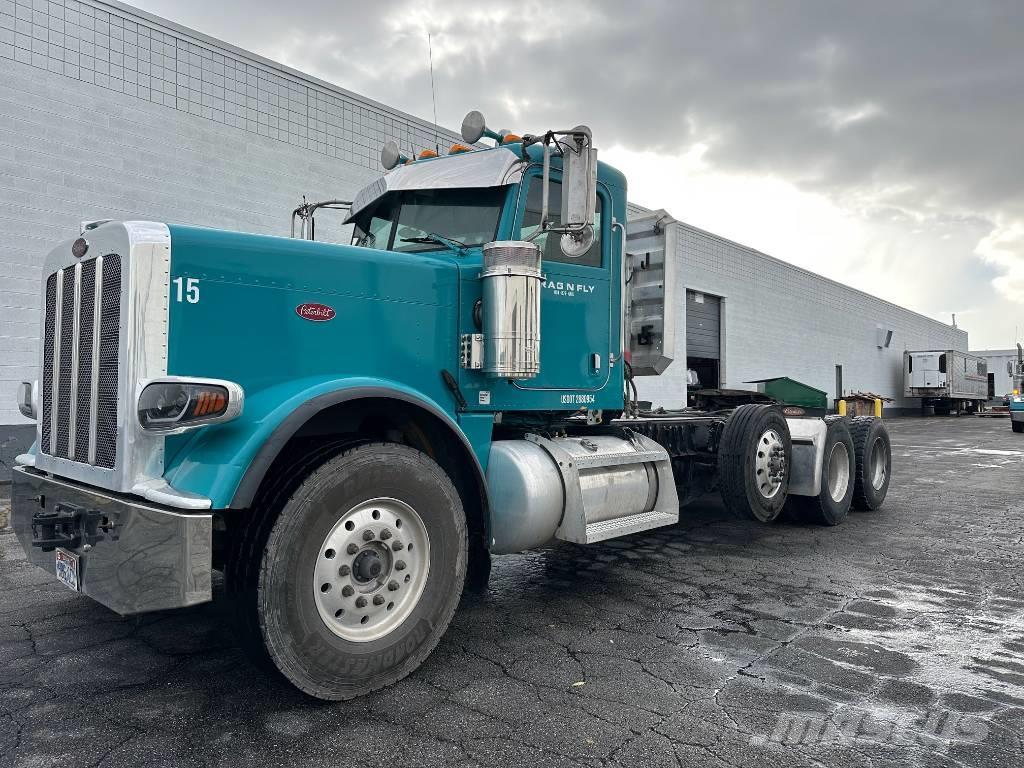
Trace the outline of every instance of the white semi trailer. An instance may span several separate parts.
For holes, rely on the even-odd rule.
[[[987,363],[984,359],[958,350],[927,350],[923,351],[905,351],[903,365],[905,385],[904,397],[921,398],[922,415],[973,413],[983,408],[988,396]]]

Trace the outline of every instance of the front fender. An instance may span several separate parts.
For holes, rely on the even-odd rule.
[[[249,505],[265,473],[281,448],[306,421],[322,409],[349,400],[373,397],[388,397],[416,404],[444,421],[460,439],[476,462],[479,476],[484,476],[480,456],[486,457],[488,445],[474,446],[449,411],[421,392],[391,380],[365,377],[344,378],[310,378],[281,384],[246,395],[244,413],[232,422],[202,429],[173,446],[169,438],[164,478],[176,489],[202,495],[211,499],[213,508],[243,508]]]

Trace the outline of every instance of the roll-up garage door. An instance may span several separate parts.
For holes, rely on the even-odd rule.
[[[687,342],[686,353],[687,357],[720,359],[720,330],[721,326],[719,297],[688,290],[686,294],[686,338]]]

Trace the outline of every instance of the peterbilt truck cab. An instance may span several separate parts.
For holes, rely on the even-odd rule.
[[[397,681],[419,666],[447,627],[466,583],[485,583],[491,556],[563,543],[584,546],[677,523],[681,498],[717,488],[730,511],[769,523],[787,507],[819,522],[836,525],[853,505],[874,509],[885,498],[890,472],[888,437],[879,420],[788,419],[772,406],[746,405],[729,412],[641,411],[632,377],[661,374],[673,361],[675,247],[671,218],[661,210],[626,221],[626,178],[598,158],[586,126],[523,137],[491,131],[474,111],[463,124],[463,140],[444,156],[404,157],[392,143],[381,152],[387,174],[358,192],[348,208],[352,244],[248,234],[149,221],[93,222],[49,253],[43,272],[40,377],[21,386],[19,407],[37,423],[37,441],[13,471],[13,524],[27,556],[71,588],[124,615],[209,602],[213,570],[224,572],[226,605],[247,649],[312,697],[343,700]]]

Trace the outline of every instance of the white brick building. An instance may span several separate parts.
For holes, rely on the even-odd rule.
[[[995,398],[1000,398],[1013,390],[1012,379],[1007,369],[1007,364],[1016,361],[1018,353],[1017,348],[1012,349],[971,351],[970,353],[986,360],[988,369],[990,395]]]
[[[434,147],[434,125],[119,3],[66,0],[0,0],[0,267],[0,425],[26,424],[15,405],[17,382],[36,377],[42,256],[56,243],[76,233],[83,218],[146,218],[281,235],[289,233],[289,213],[305,196],[315,200],[348,196],[380,173],[379,152],[384,140],[394,139],[403,147]],[[324,237],[330,238],[330,213],[317,217]],[[446,146],[459,137],[443,130],[439,141]],[[0,444],[11,430],[0,426]]]
[[[968,349],[968,337],[966,332],[694,227],[677,222],[676,302],[676,360],[661,377],[642,377],[637,381],[640,397],[666,407],[678,407],[685,401],[686,361],[698,369],[702,359],[694,366],[694,346],[704,347],[707,356],[708,338],[687,327],[687,315],[693,321],[695,300],[718,306],[718,314],[717,361],[704,370],[718,368],[718,381],[711,381],[702,372],[701,385],[754,389],[744,382],[784,375],[827,392],[830,406],[837,392],[869,391],[895,399],[890,410],[916,410],[920,401],[903,399],[902,357],[904,349]]]
[[[290,212],[302,199],[345,198],[380,172],[378,158],[382,143],[393,138],[401,147],[417,149],[452,143],[458,137],[444,130],[436,141],[432,124],[121,3],[93,0],[0,0],[0,293],[0,481],[6,478],[4,463],[31,440],[31,429],[15,407],[16,384],[36,377],[41,261],[52,245],[76,232],[82,218],[147,218],[282,235],[288,232]],[[785,374],[834,393],[836,365],[843,365],[843,387],[898,394],[898,358],[904,347],[967,347],[965,333],[698,230],[681,226],[678,290],[693,289],[722,298],[720,383],[738,387],[746,379]],[[682,401],[686,364],[676,363],[665,378],[642,384],[643,396],[671,405]],[[876,324],[894,330],[889,349],[875,347]],[[331,238],[327,216],[320,216],[321,235]],[[678,301],[680,316],[685,321],[685,300]]]

